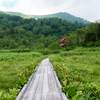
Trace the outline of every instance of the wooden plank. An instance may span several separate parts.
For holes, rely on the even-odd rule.
[[[51,92],[55,91],[55,89],[53,85],[55,83],[53,83],[51,74],[48,74],[48,80],[49,92]]]
[[[47,66],[48,68],[48,74],[51,74],[52,72],[51,68],[49,67],[51,66]]]
[[[48,78],[49,76],[48,80],[49,88],[49,92],[58,92],[58,89],[56,83],[54,79],[54,76],[52,74],[48,74]]]
[[[41,74],[40,75],[40,76],[38,84],[36,91],[36,95],[38,93],[42,93],[43,83],[43,76],[45,75]]]
[[[41,100],[41,94],[35,94],[33,99],[31,100]]]
[[[50,100],[49,94],[47,93],[42,93],[42,100]]]
[[[24,99],[27,98],[27,100],[32,100],[32,98],[33,98],[38,84],[39,80],[39,76],[40,75],[36,74],[34,80],[32,80],[32,84],[30,85],[29,86],[29,87],[24,95],[22,100],[26,100]]]
[[[58,93],[57,93],[54,92],[50,93],[42,93],[42,99],[40,100],[63,100],[58,91]]]
[[[43,91],[42,92],[44,93],[49,92],[48,85],[48,78],[47,74],[44,74],[43,83]]]
[[[63,100],[59,92],[54,92],[52,93],[51,94],[51,100]]]

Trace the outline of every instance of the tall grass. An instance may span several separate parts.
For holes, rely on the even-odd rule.
[[[59,56],[54,56],[50,57],[50,61],[51,61],[59,79],[62,85],[62,91],[64,91],[67,97],[71,100],[99,100],[100,98],[100,47],[94,48],[85,48],[81,47],[73,50],[68,51],[64,51],[59,54]]]
[[[18,94],[19,91],[17,90],[21,89],[28,80],[30,76],[34,71],[35,67],[39,64],[38,63],[44,58],[48,56],[43,56],[43,54],[38,52],[22,52],[24,53],[20,52],[22,53],[12,52],[4,52],[0,53],[0,100],[14,100]]]

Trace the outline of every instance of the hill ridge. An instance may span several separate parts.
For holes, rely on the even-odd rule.
[[[27,15],[19,12],[2,12],[2,13],[8,14],[12,16],[14,15],[14,16],[19,16],[24,18],[35,18],[35,19],[38,19],[38,18],[52,18],[52,17],[57,17],[67,21],[75,22],[76,21],[80,23],[91,23],[88,21],[82,18],[79,17],[76,17],[77,16],[71,15],[72,14],[66,13],[66,12],[59,12],[59,13],[54,13],[54,14],[47,14],[47,15]],[[0,11],[1,12],[1,11]]]

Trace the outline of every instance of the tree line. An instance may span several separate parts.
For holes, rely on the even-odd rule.
[[[89,47],[95,47],[100,46],[100,23],[96,22],[94,23],[89,24],[89,25],[88,29],[87,27],[81,28],[83,29],[78,29],[74,32],[70,33],[69,39],[70,37],[69,44],[70,45],[75,45]]]
[[[0,48],[8,49],[23,48],[28,48],[41,49],[54,46],[55,48],[54,44],[57,44],[60,40],[62,38],[65,36],[68,36],[69,40],[70,38],[68,45],[69,43],[69,46],[73,45],[77,45],[86,46],[91,44],[94,42],[98,42],[100,39],[100,32],[99,34],[100,27],[99,23],[92,23],[89,25],[90,24],[78,23],[76,20],[74,23],[70,22],[68,22],[65,20],[60,19],[55,17],[53,18],[45,18],[37,19],[37,20],[33,18],[27,19],[22,18],[18,16],[12,16],[5,14],[0,14]],[[92,42],[89,44],[87,43]]]

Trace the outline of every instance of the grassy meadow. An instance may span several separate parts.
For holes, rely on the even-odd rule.
[[[34,71],[34,70],[40,61],[44,58],[45,58],[47,57],[42,55],[44,54],[37,52],[23,52],[19,53],[14,51],[15,52],[3,51],[5,52],[1,52],[0,55],[0,100],[15,100],[16,96],[18,95],[19,91],[23,86],[24,86],[25,82],[26,84],[30,76]]]
[[[76,48],[72,50],[67,49],[55,50],[43,49],[45,50],[38,50],[38,52],[26,50],[10,50],[3,51],[5,50],[0,51],[0,100],[15,100],[20,90],[28,80],[30,76],[34,71],[34,70],[41,60],[49,56],[50,59],[50,61],[52,64],[57,75],[59,80],[60,80],[62,86],[62,90],[66,95],[69,100],[100,100],[100,47],[90,48],[76,47],[78,48]],[[52,56],[49,55],[54,55]]]
[[[70,51],[64,51],[55,56],[50,57],[50,60],[59,79],[61,83],[62,87],[62,91],[65,92],[66,95],[69,100],[100,100],[100,47],[92,48],[85,48],[81,47]]]

